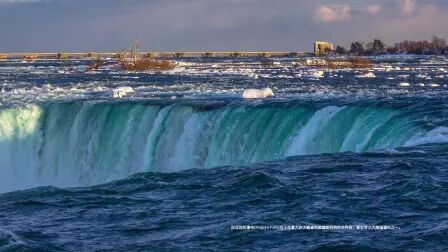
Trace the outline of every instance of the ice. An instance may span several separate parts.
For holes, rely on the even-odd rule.
[[[11,60],[2,61],[0,68],[0,104],[35,103],[45,101],[87,99],[113,100],[109,92],[113,89],[121,87],[133,87],[132,99],[169,99],[174,96],[178,99],[193,99],[207,97],[239,97],[243,89],[258,89],[269,86],[276,90],[276,99],[320,99],[325,98],[370,99],[370,98],[400,95],[429,97],[436,96],[444,97],[448,94],[447,77],[443,70],[448,69],[448,61],[437,60],[437,65],[427,63],[423,64],[411,56],[402,57],[390,56],[391,62],[382,63],[376,58],[372,58],[376,63],[374,68],[365,70],[345,68],[341,69],[330,69],[296,64],[297,59],[277,58],[262,61],[258,58],[212,59],[203,60],[199,59],[178,60],[175,70],[160,73],[152,72],[128,73],[113,67],[116,62],[112,60],[104,67],[92,73],[85,72],[90,62],[82,60],[62,63],[58,60],[29,62],[23,63]],[[321,59],[309,57],[308,61],[312,63]],[[408,83],[401,87],[399,83]]]
[[[245,89],[242,96],[247,99],[265,98],[274,96],[273,90],[269,88],[266,88],[262,89]]]
[[[375,73],[371,72],[369,72],[364,74],[358,75],[355,77],[362,78],[374,78],[376,77]]]

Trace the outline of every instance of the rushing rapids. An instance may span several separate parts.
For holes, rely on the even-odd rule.
[[[0,190],[5,191],[33,187],[39,185],[74,186],[98,184],[126,177],[134,173],[149,171],[171,172],[194,168],[209,168],[231,165],[241,165],[279,159],[289,156],[344,152],[361,152],[441,141],[447,131],[444,127],[428,128],[410,114],[399,109],[378,106],[357,105],[313,107],[300,104],[270,104],[254,105],[246,104],[215,106],[200,106],[180,104],[157,105],[138,102],[118,103],[68,102],[7,108],[0,111],[0,163],[2,174],[0,181]]]

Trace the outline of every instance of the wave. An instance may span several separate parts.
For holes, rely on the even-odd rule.
[[[0,192],[45,185],[69,187],[98,184],[126,177],[133,173],[153,171],[160,172],[169,172],[195,168],[208,168],[230,165],[240,165],[284,158],[288,156],[343,152],[351,151],[356,152],[413,145],[431,142],[433,138],[439,143],[447,133],[440,129],[427,129],[406,112],[396,109],[374,106],[330,106],[319,108],[296,105],[269,106],[265,105],[229,105],[218,107],[197,106],[180,104],[158,105],[139,103],[119,103],[66,102],[10,108],[0,110]]]
[[[21,239],[21,238],[11,231],[1,228],[0,229],[0,250],[2,251],[11,250],[15,247],[16,247],[27,244]]]

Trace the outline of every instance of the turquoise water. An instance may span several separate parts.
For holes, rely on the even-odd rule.
[[[216,107],[198,106],[175,103],[168,105],[154,105],[135,102],[122,103],[67,102],[25,106],[0,110],[0,157],[3,174],[0,185],[2,191],[29,188],[38,185],[73,186],[88,186],[124,178],[137,172],[174,172],[194,168],[209,168],[233,165],[241,165],[281,159],[289,156],[344,152],[362,152],[413,145],[413,141],[426,137],[432,129],[424,127],[415,116],[399,109],[378,106],[356,105],[315,107],[292,103],[286,104],[267,103],[262,105],[228,105]]]

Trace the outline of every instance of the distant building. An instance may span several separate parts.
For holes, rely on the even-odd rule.
[[[334,46],[332,43],[320,41],[316,41],[314,44],[314,52],[316,55],[320,55],[325,54],[334,50]]]

